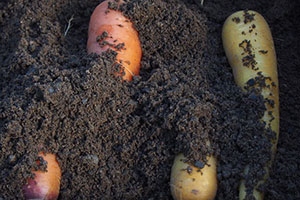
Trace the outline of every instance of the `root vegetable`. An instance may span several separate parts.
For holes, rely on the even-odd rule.
[[[141,57],[142,53],[141,47],[137,31],[135,29],[131,21],[123,15],[120,11],[116,10],[123,2],[123,1],[106,0],[97,6],[93,12],[90,19],[88,34],[87,49],[88,53],[93,53],[100,54],[105,51],[109,49],[113,50],[117,52],[116,63],[121,64],[121,70],[116,74],[122,76],[123,80],[132,80],[132,76],[139,75]]]
[[[175,200],[213,200],[216,194],[217,189],[216,162],[215,157],[211,156],[207,156],[207,164],[201,169],[192,165],[185,161],[188,161],[183,154],[180,154],[176,156],[171,172],[171,178],[170,182],[171,190],[172,195]]]
[[[249,88],[254,88],[258,90],[264,98],[266,110],[261,120],[265,123],[266,129],[270,129],[276,133],[276,138],[272,141],[272,161],[274,158],[279,135],[279,90],[277,70],[277,63],[275,49],[270,29],[266,21],[258,12],[248,10],[250,11],[240,11],[233,14],[227,18],[224,24],[222,33],[223,45],[228,61],[232,68],[236,84],[246,92]],[[252,195],[258,200],[263,199],[263,193],[257,189],[258,185],[265,182],[269,175],[269,169],[272,162],[266,164],[265,168],[267,172],[263,180],[261,180],[253,190]],[[245,183],[243,179],[240,186],[240,199],[244,199],[247,195]],[[248,167],[246,167],[245,174],[248,174]]]
[[[60,187],[61,171],[58,163],[54,154],[48,154],[40,153],[39,155],[43,160],[47,162],[47,167],[46,171],[33,171],[34,177],[35,175],[34,179],[28,179],[26,185],[23,186],[23,191],[25,199],[35,199],[54,200],[58,198]],[[37,161],[38,163],[41,161]]]

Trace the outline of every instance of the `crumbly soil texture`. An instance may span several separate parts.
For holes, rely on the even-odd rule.
[[[202,5],[200,0],[131,0],[120,9],[131,20],[139,33],[143,52],[140,75],[135,77],[132,82],[125,82],[114,75],[115,67],[114,60],[116,53],[111,51],[98,55],[87,55],[86,46],[89,19],[93,10],[100,2],[96,0],[33,0],[9,0],[0,2],[0,181],[0,199],[23,199],[22,186],[37,166],[38,152],[55,153],[62,171],[59,199],[172,199],[170,189],[170,174],[174,157],[182,151],[192,162],[205,162],[206,155],[213,154],[218,159],[218,189],[216,199],[238,199],[238,187],[241,179],[245,178],[249,189],[264,175],[263,167],[270,159],[270,137],[260,120],[264,110],[262,97],[252,92],[244,93],[234,83],[232,72],[222,47],[221,30],[225,19],[234,12],[243,9],[256,10],[265,17],[272,31],[278,59],[280,98],[280,136],[277,151],[268,181],[259,188],[264,191],[266,200],[300,199],[300,135],[300,81],[299,18],[300,2],[283,0],[255,1],[205,0]],[[246,165],[250,166],[250,174],[243,178],[243,171]],[[209,139],[211,146],[206,146]]]

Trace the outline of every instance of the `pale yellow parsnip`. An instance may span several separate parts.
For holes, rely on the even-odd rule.
[[[276,107],[272,108],[266,104],[268,111],[272,110],[275,119],[270,122],[271,117],[266,112],[263,121],[271,123],[272,130],[279,134],[279,105],[278,86],[277,63],[274,45],[271,33],[267,23],[263,17],[259,13],[252,11],[247,12],[250,16],[254,13],[253,20],[246,23],[244,23],[245,13],[244,11],[239,11],[228,17],[224,24],[222,33],[224,49],[229,62],[232,67],[236,83],[243,89],[249,79],[257,77],[257,73],[261,72],[263,76],[272,78],[266,82],[271,88],[262,88],[262,94],[265,98],[272,99],[275,103]],[[251,54],[255,56],[253,59],[257,63],[253,66],[245,67],[242,59],[249,54],[245,50],[246,42],[249,42]]]
[[[255,77],[258,71],[260,71],[266,76],[273,77],[273,82],[278,82],[277,75],[277,64],[275,50],[271,33],[267,23],[261,15],[257,13],[253,16],[254,20],[245,24],[243,19],[244,11],[240,11],[228,17],[224,24],[223,29],[223,45],[229,62],[232,67],[234,75],[236,82],[239,86],[243,86],[249,79]],[[252,49],[253,53],[255,56],[256,66],[260,69],[254,70],[251,68],[243,67],[243,62],[241,58],[245,56],[243,48],[238,46],[245,40],[251,41]],[[238,17],[241,21],[237,23]],[[253,11],[248,11],[248,13],[253,13]]]
[[[269,128],[276,133],[276,138],[272,141],[272,160],[274,159],[279,133],[279,90],[277,70],[277,62],[274,44],[269,26],[263,17],[258,13],[254,11],[240,11],[233,14],[227,18],[223,26],[222,35],[223,45],[228,61],[232,68],[236,84],[245,91],[250,87],[258,89],[265,100],[266,110],[261,120],[265,123],[266,129]],[[240,199],[244,199],[246,192],[244,181],[242,181],[240,188]],[[257,199],[263,199],[263,193],[255,189],[252,193]],[[267,173],[265,178],[258,183],[262,183],[266,180],[269,174],[269,169],[271,162],[265,165]],[[244,171],[248,174],[248,166]]]

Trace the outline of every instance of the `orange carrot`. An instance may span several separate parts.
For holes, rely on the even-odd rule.
[[[61,170],[54,154],[45,154],[41,152],[39,156],[43,158],[43,160],[47,162],[47,166],[46,171],[33,171],[34,177],[35,175],[34,179],[29,178],[25,186],[23,186],[23,190],[25,199],[35,199],[54,200],[58,198],[60,188]],[[39,164],[40,160],[36,162]]]
[[[142,53],[141,46],[137,32],[133,26],[132,22],[127,18],[119,11],[114,8],[118,8],[123,2],[122,0],[118,1],[112,0],[106,0],[97,6],[91,16],[89,26],[88,34],[87,49],[88,53],[93,53],[100,54],[110,49],[115,51],[118,53],[116,57],[116,63],[121,64],[121,71],[116,75],[122,76],[123,80],[132,80],[132,77],[139,74],[140,65],[141,57]]]

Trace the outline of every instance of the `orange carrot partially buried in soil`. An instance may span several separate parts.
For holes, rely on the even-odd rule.
[[[35,199],[54,200],[58,198],[60,188],[61,170],[54,154],[49,154],[39,153],[39,155],[43,160],[47,162],[47,166],[46,171],[33,171],[34,176],[35,175],[34,179],[28,179],[26,185],[23,186],[23,192],[25,199]],[[39,164],[40,160],[36,162]]]
[[[133,25],[131,21],[123,15],[121,11],[117,10],[123,2],[122,0],[106,0],[97,6],[93,12],[90,19],[88,34],[87,49],[88,53],[92,53],[101,54],[109,49],[113,50],[117,52],[116,63],[120,64],[121,70],[116,74],[122,76],[123,80],[132,80],[132,77],[139,74],[141,57],[142,53],[141,46],[139,39],[138,34]]]

